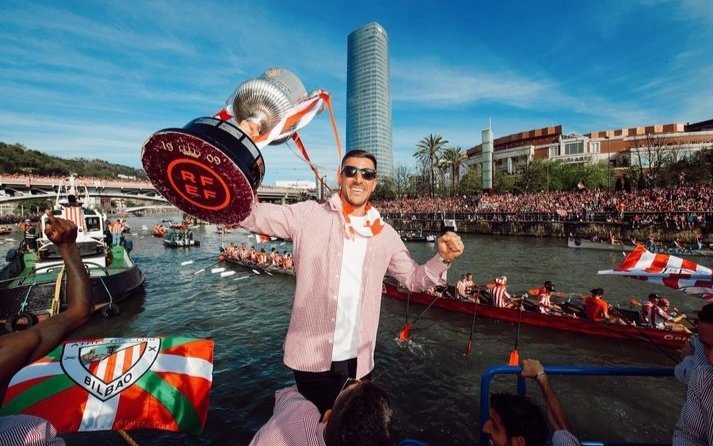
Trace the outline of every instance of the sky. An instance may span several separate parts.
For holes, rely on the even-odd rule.
[[[707,0],[478,1],[361,0],[357,2],[327,1],[134,1],[58,1],[4,0],[0,22],[0,141],[67,158],[95,158],[140,168],[141,145],[154,131],[183,126],[196,117],[213,115],[241,82],[257,77],[272,66],[292,70],[309,90],[327,90],[331,95],[342,145],[346,134],[346,69],[348,33],[374,21],[386,28],[389,40],[395,166],[416,167],[413,154],[419,141],[430,134],[442,135],[451,146],[467,149],[481,143],[481,131],[491,119],[495,137],[561,123],[566,134],[675,122],[694,122],[713,119],[713,1]],[[326,111],[299,133],[314,161],[332,183],[339,158]],[[290,147],[283,145],[265,147],[266,174],[262,184],[271,186],[277,180],[311,180],[313,174]]]

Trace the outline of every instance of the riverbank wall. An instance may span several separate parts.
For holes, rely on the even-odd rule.
[[[642,241],[650,236],[657,242],[670,242],[675,238],[683,244],[689,244],[695,242],[697,235],[702,232],[706,244],[713,243],[713,236],[706,227],[694,230],[671,230],[662,225],[649,225],[633,229],[629,223],[566,221],[472,221],[455,219],[458,233],[494,235],[563,238],[567,238],[570,234],[582,238],[591,239],[594,235],[601,239],[608,240],[611,232],[617,239],[629,240],[633,239]],[[416,220],[409,218],[386,219],[397,231],[412,231],[417,233],[422,230],[428,233],[441,233],[443,224],[443,220]]]

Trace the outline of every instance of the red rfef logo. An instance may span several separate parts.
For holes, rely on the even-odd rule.
[[[219,211],[225,208],[229,204],[231,195],[226,183],[212,168],[194,159],[180,158],[172,161],[167,165],[166,175],[173,190],[184,199],[194,205],[206,210]]]
[[[151,368],[159,353],[160,343],[160,338],[143,338],[121,339],[110,338],[99,341],[65,343],[62,354],[61,365],[67,376],[89,393],[102,401],[106,401],[118,395],[124,390],[132,385]]]

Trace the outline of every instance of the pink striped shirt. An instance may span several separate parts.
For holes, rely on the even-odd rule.
[[[257,204],[253,212],[241,225],[250,231],[292,240],[296,275],[296,288],[291,319],[285,342],[284,364],[295,370],[310,372],[322,372],[330,370],[334,337],[342,254],[344,242],[344,227],[336,205],[331,200],[322,204],[310,201],[289,205]],[[357,351],[357,378],[363,377],[374,368],[374,354],[380,311],[383,278],[387,272],[405,286],[413,291],[426,291],[430,286],[445,283],[448,266],[438,254],[420,266],[412,260],[398,233],[387,223],[379,234],[368,239],[362,275],[360,333]]]
[[[273,415],[260,429],[253,438],[249,446],[325,446],[323,432],[325,424],[320,423],[321,415],[317,407],[298,392],[296,386],[292,386],[277,391],[275,397],[275,405]]]
[[[0,446],[61,446],[65,445],[65,441],[58,437],[55,428],[46,420],[39,417],[27,415],[0,416]]]

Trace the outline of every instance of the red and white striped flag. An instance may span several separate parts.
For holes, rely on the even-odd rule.
[[[647,281],[682,291],[688,294],[698,295],[704,300],[713,302],[713,273],[711,269],[686,259],[663,253],[652,253],[646,250],[641,244],[625,258],[625,260],[613,270],[599,271],[599,274],[619,275],[637,279]]]

